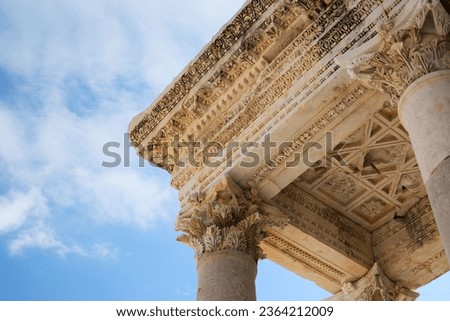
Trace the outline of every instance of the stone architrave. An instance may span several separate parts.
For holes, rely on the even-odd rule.
[[[439,0],[419,0],[414,12],[407,21],[399,26],[394,27],[394,22],[387,20],[380,24],[381,45],[377,51],[363,54],[349,63],[347,67],[351,76],[389,95],[392,102],[398,106],[399,118],[409,134],[423,180],[428,193],[447,256],[450,260],[450,116],[450,16]]]
[[[197,264],[198,280],[197,299],[202,300],[225,301],[232,300],[256,300],[255,281],[257,270],[257,261],[265,256],[258,244],[267,236],[266,227],[283,224],[284,218],[268,214],[263,208],[263,204],[256,194],[255,190],[244,191],[228,177],[226,177],[208,193],[194,193],[190,199],[190,209],[180,214],[176,223],[176,229],[185,233],[178,238],[178,240],[194,248]]]

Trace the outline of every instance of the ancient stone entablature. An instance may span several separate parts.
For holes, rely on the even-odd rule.
[[[283,48],[272,48],[273,43],[283,37],[292,37],[293,31],[297,32],[326,9],[330,1],[320,0],[289,0],[279,1],[267,0],[265,1],[250,1],[229,24],[198,57],[150,109],[148,113],[139,117],[130,132],[130,141],[137,148],[139,155],[171,172],[177,165],[172,155],[165,153],[161,145],[172,142],[174,137],[186,137],[195,132],[197,139],[202,139],[202,132],[206,130],[206,137],[213,131],[207,125],[210,120],[219,116],[228,122],[235,112],[224,113],[242,92],[254,83],[260,72],[264,69],[271,57]],[[265,11],[269,8],[273,8],[272,16],[264,17]],[[202,159],[201,154],[198,159]]]
[[[178,239],[195,249],[199,276],[199,299],[209,298],[211,285],[225,286],[222,281],[237,273],[243,278],[226,284],[229,296],[211,294],[216,299],[230,299],[235,285],[244,282],[246,290],[239,299],[254,299],[254,287],[248,281],[256,276],[256,262],[264,253],[268,258],[336,295],[334,299],[416,299],[413,291],[450,270],[439,231],[427,183],[432,171],[422,171],[423,153],[419,154],[398,109],[404,95],[420,78],[449,68],[449,1],[394,0],[248,0],[241,10],[148,109],[134,118],[129,127],[130,139],[142,157],[170,172],[173,186],[178,189],[181,208],[176,228],[183,233]],[[226,273],[215,281],[213,273]],[[444,159],[447,154],[442,153],[435,159]],[[282,224],[281,216],[290,220]]]

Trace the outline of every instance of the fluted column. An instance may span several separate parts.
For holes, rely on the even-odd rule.
[[[395,27],[394,21],[386,21],[381,25],[380,32],[382,43],[378,51],[361,55],[347,66],[350,75],[389,95],[393,103],[398,105],[399,116],[402,124],[408,132],[421,174],[426,187],[436,221],[447,256],[450,262],[450,16],[439,0],[416,0],[417,6],[406,23]]]
[[[279,225],[283,224],[283,218],[276,218],[267,214],[263,209],[255,190],[244,191],[226,176],[223,181],[206,193],[201,192],[191,195],[189,209],[179,215],[176,225],[176,229],[185,233],[177,239],[190,246],[194,249],[197,263],[198,284],[197,293],[197,300],[236,301],[256,300],[255,280],[257,271],[257,261],[264,256],[259,244],[266,235],[265,229],[272,225]]]

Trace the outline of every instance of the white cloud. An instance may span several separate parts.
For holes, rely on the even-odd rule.
[[[0,158],[5,159],[10,163],[14,163],[23,159],[23,150],[20,145],[24,138],[23,128],[18,120],[7,110],[8,106],[0,103],[0,135],[2,139],[2,143],[0,143]]]
[[[12,241],[8,243],[8,248],[11,254],[16,255],[23,255],[26,251],[31,249],[50,250],[54,252],[61,257],[65,257],[70,254],[97,259],[117,260],[119,256],[119,249],[109,242],[95,243],[91,246],[81,245],[75,243],[69,244],[60,240],[53,229],[45,224],[39,223],[34,226],[21,230]]]
[[[7,234],[9,251],[14,254],[24,253],[27,249],[40,248],[54,251],[62,255],[73,253],[86,256],[117,257],[117,250],[109,241],[84,244],[73,239],[67,224],[108,224],[147,229],[173,218],[176,211],[176,193],[169,186],[167,178],[162,179],[163,174],[150,168],[105,168],[100,166],[105,157],[102,152],[103,144],[109,141],[123,142],[123,135],[132,117],[144,109],[211,37],[229,16],[241,6],[242,0],[235,0],[211,4],[211,0],[185,1],[149,1],[143,0],[125,1],[66,1],[46,0],[37,2],[21,0],[7,1],[0,3],[0,14],[4,20],[0,29],[0,71],[5,70],[16,78],[13,99],[0,101],[0,163],[8,180],[0,182],[1,190],[7,193],[0,198],[0,233]]]
[[[236,0],[212,4],[210,0],[199,0],[192,2],[175,0],[157,1],[95,1],[81,2],[72,0],[64,1],[47,1],[31,2],[24,0],[13,0],[2,4],[3,11],[8,20],[10,28],[0,31],[0,62],[18,73],[29,76],[40,71],[53,82],[62,79],[71,73],[81,74],[91,86],[100,87],[119,76],[134,77],[145,80],[149,86],[162,90],[198,51],[200,46],[208,41],[222,25],[242,4],[242,0]]]
[[[84,119],[68,111],[63,102],[58,102],[43,110],[41,115],[28,115],[24,125],[33,127],[31,131],[21,136],[14,135],[20,116],[16,113],[6,109],[0,110],[7,120],[2,130],[6,137],[14,137],[16,146],[20,148],[17,155],[11,152],[11,147],[2,143],[0,147],[0,156],[9,169],[8,173],[16,184],[30,188],[28,193],[11,192],[0,199],[0,232],[6,233],[17,231],[20,235],[13,240],[9,247],[11,253],[16,254],[30,248],[42,248],[54,250],[60,254],[71,253],[97,253],[103,257],[108,257],[98,252],[87,249],[85,244],[83,251],[64,244],[58,236],[57,231],[50,234],[41,228],[22,231],[33,219],[43,225],[52,226],[52,218],[40,219],[48,212],[50,216],[61,215],[72,215],[64,212],[69,209],[80,212],[80,220],[112,225],[117,224],[146,229],[168,220],[170,211],[176,210],[176,206],[168,206],[175,197],[175,192],[156,175],[152,174],[151,168],[124,168],[122,162],[117,168],[106,168],[101,166],[102,161],[107,159],[102,149],[104,143],[111,140],[117,141],[123,146],[123,127],[129,119],[124,112],[121,117],[95,114],[92,118]],[[136,165],[137,159],[132,159],[129,163]],[[123,159],[123,149],[117,150]],[[53,208],[47,209],[47,203],[51,203]],[[130,149],[130,156],[134,157],[134,151]]]
[[[77,245],[69,246],[58,240],[53,230],[44,224],[38,224],[36,226],[22,230],[9,244],[9,249],[12,254],[22,254],[27,249],[37,248],[54,250],[59,256],[65,256],[68,254],[73,253],[81,255],[86,255],[83,249]]]
[[[97,243],[92,246],[92,254],[90,254],[94,257],[98,257],[104,259],[104,258],[111,259],[116,259],[118,258],[118,254],[119,252],[117,248],[112,246],[111,243],[107,242],[108,243]]]
[[[48,209],[46,200],[39,189],[33,186],[28,192],[24,193],[16,191],[9,192],[9,195],[0,197],[0,234],[14,231],[22,227],[27,221],[32,220],[41,219],[48,214]]]
[[[82,190],[79,201],[88,205],[92,212],[92,217],[99,222],[108,223],[123,223],[131,225],[135,225],[145,229],[151,227],[156,223],[167,220],[170,209],[168,205],[175,195],[168,187],[164,187],[156,180],[138,171],[121,168],[113,169],[105,169],[94,172],[81,168],[77,168],[74,172],[73,184]]]

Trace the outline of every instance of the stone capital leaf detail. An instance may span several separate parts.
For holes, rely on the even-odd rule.
[[[350,301],[414,301],[419,295],[419,294],[406,288],[401,284],[390,279],[383,271],[381,267],[378,263],[375,263],[365,276],[354,282],[343,282],[342,291],[327,299],[327,300]]]
[[[393,31],[393,22],[388,20],[382,21],[379,27],[379,33],[382,38],[382,42],[378,51],[362,55],[355,59],[348,65],[347,69],[352,78],[359,79],[369,85],[389,94],[395,104],[401,95],[408,86],[417,79],[429,73],[440,70],[450,69],[450,41],[449,37],[450,27],[450,16],[442,5],[439,0],[420,0],[414,13],[404,25]]]
[[[391,281],[384,273],[378,263],[375,264],[365,277],[365,283],[356,286],[363,290],[356,298],[357,301],[404,301],[415,300],[418,296],[418,294],[403,287],[400,283]]]
[[[230,178],[226,177],[223,181],[214,187],[208,194],[202,193],[191,194],[190,201],[191,208],[178,216],[176,223],[176,229],[185,233],[178,237],[178,241],[185,243],[194,249],[197,261],[201,258],[203,254],[226,249],[237,250],[250,255],[253,259],[257,260],[264,257],[259,245],[266,236],[266,228],[276,225],[280,226],[288,220],[286,219],[270,215],[264,210],[262,202],[257,195],[256,190],[252,189],[245,191],[236,185]]]
[[[356,289],[354,285],[350,282],[345,282],[342,287],[342,292],[347,295],[355,291]]]

